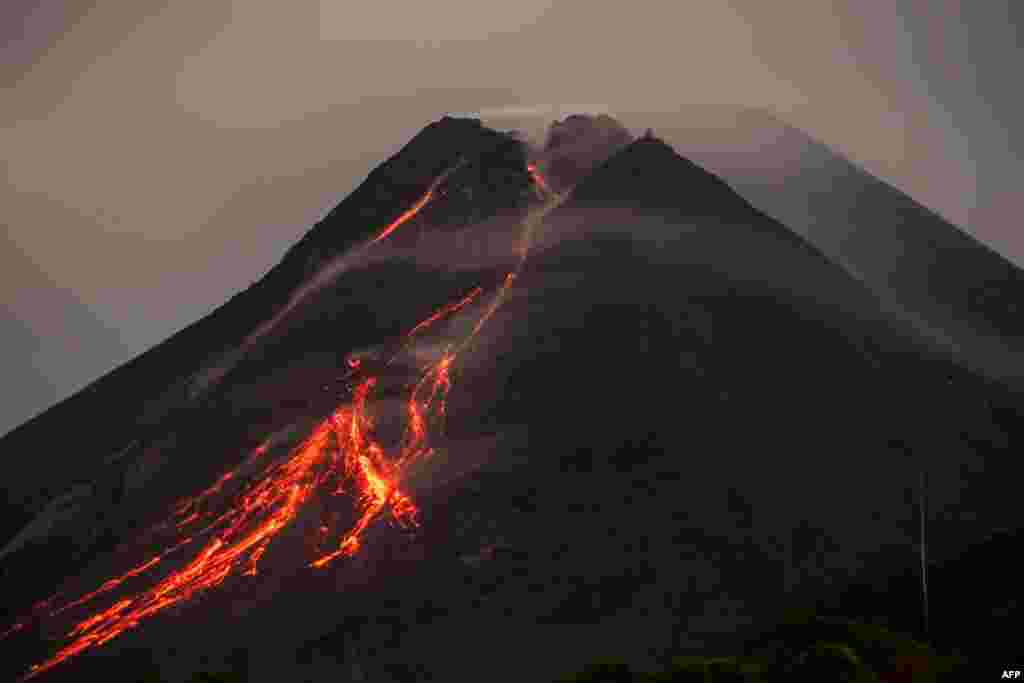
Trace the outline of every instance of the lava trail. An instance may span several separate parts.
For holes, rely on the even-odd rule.
[[[269,319],[256,328],[242,343],[239,354],[244,355],[251,346],[260,338],[266,335],[280,323],[282,319],[310,296],[324,287],[343,273],[364,254],[365,249],[382,241],[416,216],[429,204],[437,198],[440,186],[455,172],[466,163],[466,158],[460,158],[456,163],[433,180],[423,195],[410,207],[404,211],[367,243],[333,260],[316,273],[309,281],[292,292],[284,306]]]
[[[359,550],[365,531],[384,514],[394,524],[410,530],[419,526],[417,506],[401,485],[411,466],[431,455],[430,435],[443,423],[455,362],[505,300],[525,262],[533,236],[545,215],[568,196],[553,194],[532,164],[528,169],[543,203],[529,212],[522,225],[519,259],[481,310],[470,332],[460,341],[448,344],[439,356],[421,367],[404,403],[406,426],[396,452],[389,455],[375,435],[373,417],[367,406],[378,380],[357,360],[349,360],[351,401],[337,408],[283,458],[273,459],[269,442],[260,446],[240,465],[222,475],[207,490],[173,505],[172,518],[157,529],[169,536],[163,552],[151,556],[123,574],[108,580],[96,589],[53,610],[57,595],[37,605],[32,616],[15,624],[4,636],[38,619],[57,616],[105,597],[113,603],[82,618],[65,634],[66,643],[44,661],[31,667],[22,680],[44,673],[75,656],[99,646],[138,626],[146,619],[233,580],[240,581],[257,573],[257,566],[273,542],[311,504],[323,510],[334,499],[354,503],[353,522],[340,529],[321,524],[318,556],[306,565],[318,569]],[[484,290],[480,286],[438,309],[406,333],[389,364],[415,337],[443,319],[450,318],[480,300]],[[380,232],[374,243],[385,238],[427,204],[444,174],[419,202]],[[177,569],[169,569],[168,555],[189,550],[192,560],[176,559]],[[136,589],[116,598],[112,594],[137,585],[148,576],[150,588]],[[331,550],[323,550],[329,536],[334,538]],[[355,496],[338,499],[346,491]]]

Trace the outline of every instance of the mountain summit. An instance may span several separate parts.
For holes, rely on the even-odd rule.
[[[747,204],[731,187],[722,180],[678,153],[663,140],[649,133],[629,144],[579,183],[573,192],[574,200],[598,206],[629,205],[641,208],[677,208],[686,215],[712,217],[721,216],[723,210],[732,210]]]

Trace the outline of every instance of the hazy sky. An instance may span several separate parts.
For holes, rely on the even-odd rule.
[[[204,2],[8,0],[0,5],[0,149],[2,153],[0,276],[3,289],[0,434],[202,315],[262,275],[305,230],[422,126],[443,114],[517,105],[587,102],[615,111],[683,111],[687,104],[722,103],[769,107],[1019,262],[1024,262],[1024,236],[1013,200],[1024,172],[1024,106],[1015,86],[1024,4],[1013,0],[951,1],[704,0],[609,3],[567,1],[462,2],[208,0]]]

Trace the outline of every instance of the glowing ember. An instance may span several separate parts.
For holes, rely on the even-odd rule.
[[[158,528],[177,536],[167,544],[167,549],[70,603],[51,611],[55,597],[36,605],[32,616],[15,624],[4,637],[40,617],[57,615],[92,601],[166,565],[167,556],[190,545],[196,549],[194,557],[178,569],[168,570],[149,588],[135,592],[79,621],[66,634],[67,644],[43,662],[32,667],[25,678],[36,676],[87,650],[99,646],[138,626],[143,620],[219,586],[230,579],[256,575],[258,565],[275,538],[296,519],[308,502],[349,491],[355,493],[354,521],[335,537],[334,548],[308,563],[311,568],[322,568],[359,550],[365,530],[386,512],[391,522],[405,529],[418,528],[418,508],[400,486],[411,465],[431,455],[428,440],[433,425],[444,420],[454,363],[504,301],[524,263],[535,229],[546,214],[565,199],[553,194],[532,164],[528,171],[545,203],[525,220],[518,264],[505,278],[467,336],[457,346],[452,344],[423,368],[405,403],[406,427],[397,454],[389,458],[374,436],[374,424],[366,407],[376,383],[357,358],[348,360],[352,402],[338,408],[283,459],[268,462],[269,442],[258,447],[241,465],[221,475],[213,485],[193,498],[180,501],[173,507],[173,520]],[[484,290],[478,286],[460,299],[438,309],[404,335],[406,341],[443,319],[457,314],[479,298]],[[418,213],[431,199],[448,172],[435,181],[425,195],[374,238],[377,243]],[[319,545],[327,541],[332,528],[324,522],[317,527]],[[232,497],[224,494],[229,482],[239,490]]]
[[[539,196],[543,199],[552,196],[553,194],[539,170],[534,163],[527,164],[527,169],[536,188]]]

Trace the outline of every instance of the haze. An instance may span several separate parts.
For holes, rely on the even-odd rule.
[[[687,105],[724,104],[764,107],[829,144],[1019,263],[1024,262],[1024,242],[1014,201],[1022,171],[1022,106],[1007,66],[1022,63],[1019,2],[790,2],[784,8],[755,0],[696,0],[686,3],[634,2],[610,6],[573,0],[561,2],[469,3],[441,0],[426,4],[385,1],[359,5],[321,1],[212,0],[204,3],[83,3],[10,0],[0,10],[2,102],[0,128],[4,181],[0,187],[2,302],[0,337],[4,340],[1,434],[201,316],[261,276],[303,232],[427,122],[447,113],[563,115],[579,108],[607,110],[628,119],[629,112],[683,112]]]

